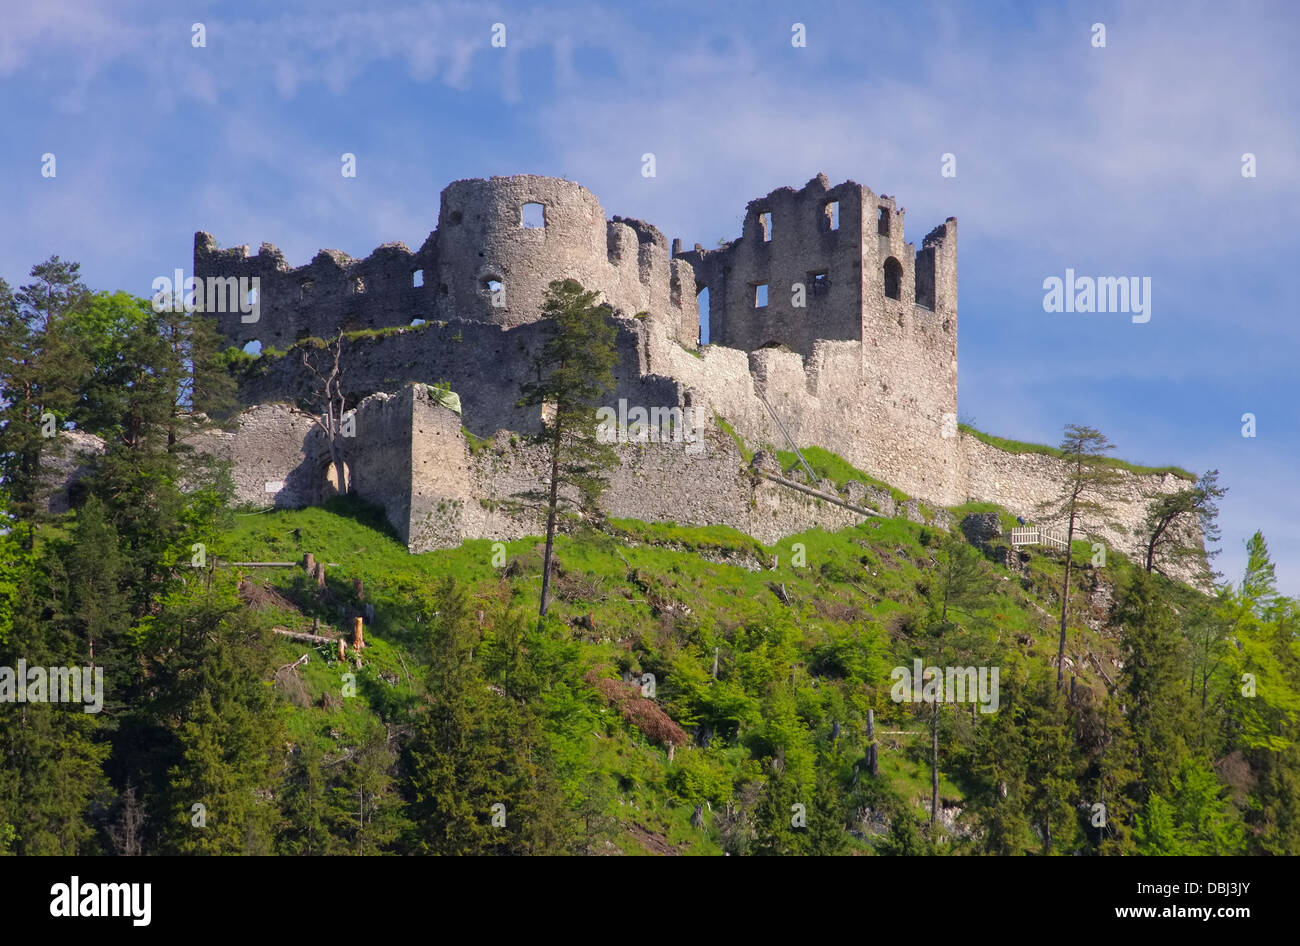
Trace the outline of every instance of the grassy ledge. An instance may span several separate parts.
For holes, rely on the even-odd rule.
[[[995,436],[978,430],[967,424],[959,423],[960,430],[991,446],[1012,454],[1040,454],[1059,458],[1065,455],[1060,449],[1046,445],[1023,442]],[[1156,467],[1133,464],[1116,458],[1106,458],[1106,465],[1139,475],[1157,475],[1170,474],[1191,482],[1196,482],[1197,478],[1194,474],[1180,467],[1171,465]]]

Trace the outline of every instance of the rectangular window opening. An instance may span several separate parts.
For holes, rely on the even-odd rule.
[[[759,283],[754,285],[754,308],[763,308],[768,306],[768,283]]]
[[[772,215],[770,211],[759,213],[759,221],[764,242],[771,242],[772,238]]]
[[[528,229],[544,229],[546,225],[544,204],[533,202],[522,204],[521,219],[521,227]]]

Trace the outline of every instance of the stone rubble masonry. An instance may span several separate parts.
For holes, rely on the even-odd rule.
[[[280,351],[306,337],[328,338],[338,332],[406,326],[416,319],[431,321],[470,320],[508,328],[538,321],[544,292],[551,280],[571,278],[599,291],[616,312],[629,316],[652,311],[692,346],[698,342],[699,322],[694,293],[680,288],[695,281],[688,264],[671,259],[667,241],[657,229],[641,221],[616,217],[609,222],[595,196],[575,182],[533,175],[457,181],[443,190],[437,227],[414,253],[402,243],[385,244],[361,261],[336,250],[323,250],[307,265],[291,268],[278,248],[264,242],[254,257],[246,246],[220,250],[210,233],[195,233],[194,272],[198,279],[259,277],[259,320],[246,324],[240,311],[212,314],[229,343],[240,347],[253,340]],[[533,228],[523,226],[524,204],[542,204],[546,226]],[[503,289],[495,303],[490,283],[500,283]]]
[[[762,540],[861,517],[748,474],[733,442],[711,422],[718,415],[752,447],[788,447],[773,410],[798,445],[830,449],[868,474],[938,508],[976,500],[995,502],[1030,520],[1061,479],[1062,464],[1048,455],[1006,453],[957,430],[957,225],[952,217],[928,233],[919,252],[904,240],[904,212],[893,199],[850,181],[833,186],[820,174],[799,190],[783,187],[749,204],[740,238],[717,249],[683,251],[648,223],[624,217],[607,220],[596,197],[575,182],[531,175],[454,182],[442,194],[437,227],[417,252],[389,243],[362,261],[324,250],[308,265],[291,269],[276,248],[220,250],[207,233],[195,234],[196,276],[262,276],[260,320],[244,325],[238,313],[212,316],[232,346],[255,339],[280,350],[305,337],[330,338],[342,330],[391,329],[347,336],[342,385],[358,412],[357,442],[344,442],[358,492],[384,506],[394,526],[413,550],[450,546],[470,537],[504,538],[536,531],[536,519],[501,504],[510,494],[539,488],[545,466],[524,437],[541,429],[540,411],[516,406],[545,335],[539,308],[550,280],[570,277],[601,293],[616,331],[618,359],[608,403],[698,409],[709,419],[708,449],[697,457],[677,445],[625,445],[605,501],[609,514],[661,521],[732,525]],[[216,445],[235,460],[241,499],[267,504],[266,483],[284,481],[277,505],[305,505],[330,493],[318,437],[288,405],[310,403],[313,383],[295,349],[282,358],[265,358],[241,377],[240,398],[249,407],[234,443]],[[1176,477],[1127,474],[1112,525],[1094,525],[1102,540],[1133,555],[1149,496],[1182,487]],[[431,402],[425,385],[445,382],[461,397],[462,416]],[[881,511],[922,519],[916,502],[895,510],[893,500],[857,483]],[[711,344],[700,346],[696,292],[708,288]],[[544,227],[524,227],[524,203],[542,204]],[[492,445],[471,453],[460,427]],[[503,284],[505,306],[494,306],[489,282]],[[806,307],[794,307],[793,283],[804,283]],[[767,306],[755,306],[755,286],[767,285]]]
[[[240,414],[238,430],[232,432],[216,429],[200,432],[187,442],[196,449],[232,463],[231,472],[235,486],[235,501],[242,504],[296,508],[316,504],[327,498],[328,456],[321,434],[310,416],[286,404],[270,403]]]
[[[549,466],[545,447],[503,429],[473,454],[461,428],[461,415],[435,401],[424,383],[411,383],[396,394],[378,393],[363,400],[356,410],[356,436],[345,441],[354,487],[361,498],[383,507],[389,523],[413,552],[452,547],[469,538],[508,540],[539,532],[544,520],[533,493],[542,488]],[[698,449],[679,442],[619,444],[620,461],[601,500],[605,515],[655,522],[727,523],[768,544],[815,526],[836,530],[862,521],[864,516],[751,475],[733,440],[715,426],[707,431]],[[236,470],[262,469],[266,439],[296,439],[304,445],[293,470],[278,466],[273,471],[287,486],[274,500],[276,505],[301,506],[321,501],[330,491],[322,487],[314,495],[290,489],[315,477],[330,463],[326,443],[310,417],[284,404],[267,404],[245,410],[236,434],[207,434],[195,445],[233,461]],[[268,505],[264,475],[237,475],[236,503]],[[683,482],[696,484],[689,492],[680,489]]]

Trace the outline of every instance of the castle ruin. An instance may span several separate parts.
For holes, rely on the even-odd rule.
[[[260,341],[266,352],[240,379],[240,399],[247,405],[235,433],[210,435],[205,448],[232,459],[240,502],[295,507],[319,502],[332,492],[328,452],[302,408],[315,385],[295,346],[345,333],[343,385],[355,410],[356,437],[344,442],[353,485],[359,496],[379,504],[412,551],[452,546],[468,538],[511,538],[539,531],[537,518],[505,511],[503,501],[544,479],[544,456],[516,435],[540,430],[540,410],[516,405],[543,339],[539,318],[544,293],[551,280],[571,278],[600,293],[617,331],[618,361],[608,403],[695,411],[709,419],[701,444],[624,443],[603,502],[608,514],[654,521],[732,525],[767,543],[818,524],[832,529],[861,520],[862,506],[921,518],[919,501],[897,511],[888,491],[857,483],[839,493],[828,480],[794,489],[771,463],[771,448],[819,446],[835,452],[863,471],[937,508],[982,499],[1027,516],[1056,491],[1060,462],[1051,456],[1007,453],[957,428],[957,220],[950,218],[926,234],[919,252],[904,237],[904,211],[892,199],[851,181],[833,186],[820,174],[799,190],[783,187],[749,203],[740,237],[715,249],[683,249],[645,221],[606,215],[595,195],[574,182],[532,175],[456,181],[443,190],[436,228],[415,252],[401,243],[383,245],[363,260],[325,249],[305,266],[291,267],[275,247],[221,249],[207,232],[195,235],[194,274],[199,278],[259,277],[258,321],[246,323],[238,312],[212,314],[229,345]],[[1100,533],[1110,545],[1131,553],[1150,497],[1185,485],[1176,476],[1128,474],[1115,520]],[[429,391],[435,384],[447,384],[459,396],[459,414]],[[761,453],[752,467],[718,419]],[[709,345],[701,345],[699,298],[708,298]]]

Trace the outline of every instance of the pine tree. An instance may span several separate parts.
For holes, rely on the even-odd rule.
[[[754,817],[755,838],[751,846],[751,854],[763,856],[780,856],[805,855],[813,852],[807,824],[810,814],[808,807],[812,799],[801,788],[795,777],[785,770],[780,756],[770,761],[771,770],[755,808]]]
[[[25,855],[66,855],[99,853],[90,819],[91,810],[107,801],[108,785],[102,770],[110,748],[101,738],[104,722],[98,714],[84,712],[81,703],[4,703],[0,709],[0,846]],[[31,667],[80,667],[84,663],[73,641],[46,619],[45,606],[49,594],[42,574],[32,556],[21,549],[16,536],[0,536],[0,550],[7,577],[22,593],[3,601],[7,634],[0,637],[0,667],[17,668],[20,657]]]
[[[1030,790],[1026,780],[1029,762],[1024,730],[1026,672],[1017,662],[1001,668],[999,708],[977,732],[977,741],[973,753],[972,774],[976,777],[978,788],[971,794],[970,805],[977,823],[976,848],[981,854],[1018,855],[1028,852],[1030,825],[1027,811]]]
[[[297,744],[291,755],[280,792],[279,805],[284,820],[277,833],[277,848],[279,853],[290,855],[323,856],[335,853],[335,844],[327,823],[328,797],[328,782],[324,769],[324,754],[314,740],[308,739]]]
[[[186,854],[264,854],[272,851],[274,829],[280,818],[272,797],[282,763],[283,721],[276,697],[263,680],[271,663],[269,633],[249,626],[240,606],[226,593],[196,591],[174,602],[157,625],[152,645],[159,657],[147,714],[174,737],[168,753],[152,763],[166,771],[167,783],[157,804],[165,812],[158,829],[163,852]]]
[[[343,851],[362,856],[384,853],[404,828],[394,772],[398,756],[390,745],[389,731],[382,725],[371,725],[364,737],[362,743],[342,764],[338,779],[331,792],[331,819],[333,834],[343,842]]]
[[[448,577],[420,602],[423,620],[430,628],[426,690],[432,696],[410,721],[411,734],[403,755],[403,782],[410,822],[402,848],[414,854],[496,854],[563,853],[574,842],[568,808],[556,785],[550,755],[537,720],[530,708],[509,698],[500,688],[489,687],[472,655],[479,638],[476,620],[465,591]]]
[[[1187,737],[1190,727],[1188,692],[1185,683],[1187,676],[1186,643],[1178,633],[1174,614],[1160,593],[1156,578],[1143,571],[1134,572],[1131,583],[1117,604],[1113,621],[1120,626],[1123,667],[1122,683],[1129,724],[1135,741],[1142,797],[1152,794],[1167,794],[1183,763],[1189,756]]]
[[[1079,837],[1077,806],[1079,795],[1077,779],[1083,769],[1073,741],[1066,695],[1044,679],[1029,686],[1023,723],[1025,751],[1028,764],[1025,778],[1028,784],[1026,812],[1042,839],[1042,853],[1054,854],[1072,853]]]
[[[1040,515],[1050,519],[1067,519],[1067,525],[1064,574],[1062,584],[1060,629],[1057,657],[1057,690],[1063,687],[1070,587],[1073,562],[1073,543],[1076,527],[1086,527],[1088,522],[1109,514],[1109,499],[1119,480],[1119,473],[1108,464],[1108,453],[1115,448],[1105,435],[1090,427],[1071,424],[1066,426],[1060,449],[1064,456],[1064,472],[1059,495],[1040,506]]]
[[[546,534],[539,615],[545,617],[549,607],[555,531],[566,486],[575,492],[578,511],[588,517],[596,516],[596,502],[606,482],[603,472],[617,461],[612,447],[598,440],[596,402],[613,384],[612,370],[616,361],[615,328],[606,322],[607,309],[596,304],[597,293],[585,290],[578,282],[570,279],[550,283],[542,309],[547,339],[534,365],[539,380],[523,384],[519,405],[543,407],[543,431],[539,439],[550,452],[550,470],[544,505],[546,512]]]
[[[33,548],[36,528],[43,517],[41,503],[47,487],[42,481],[42,456],[62,449],[56,434],[76,407],[79,387],[88,369],[75,329],[74,313],[86,304],[88,292],[80,278],[79,264],[62,261],[55,256],[31,269],[32,282],[24,285],[14,295],[6,284],[0,288],[0,473],[9,492],[13,510],[23,522],[26,548]]]
[[[1210,548],[1219,536],[1217,520],[1219,510],[1217,503],[1228,490],[1218,485],[1219,470],[1211,470],[1203,474],[1195,485],[1156,497],[1148,508],[1144,529],[1145,541],[1145,568],[1147,572],[1157,571],[1164,575],[1167,566],[1195,565],[1196,580],[1208,584],[1214,577],[1208,562],[1218,551]]]

